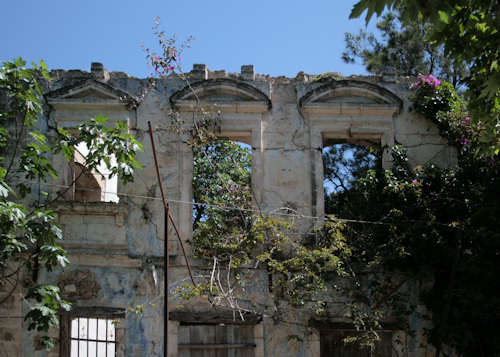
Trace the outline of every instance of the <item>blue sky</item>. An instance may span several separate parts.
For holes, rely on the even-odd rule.
[[[168,34],[176,34],[180,41],[190,35],[196,38],[183,55],[184,71],[190,70],[193,63],[206,63],[211,70],[224,69],[229,72],[238,72],[242,64],[254,64],[256,72],[278,76],[294,76],[301,70],[307,73],[340,72],[346,75],[366,73],[361,65],[349,65],[342,63],[340,56],[344,48],[344,32],[355,32],[364,27],[364,20],[347,20],[350,10],[356,1],[347,0],[287,1],[258,0],[252,1],[223,0],[199,1],[164,1],[66,0],[18,0],[3,2],[0,14],[0,32],[2,36],[0,51],[0,60],[9,60],[19,55],[30,61],[42,59],[52,68],[89,70],[91,61],[102,62],[108,70],[123,71],[135,76],[144,77],[149,73],[140,45],[142,41],[148,47],[155,48],[156,42],[152,32],[153,18],[159,15],[162,29]]]

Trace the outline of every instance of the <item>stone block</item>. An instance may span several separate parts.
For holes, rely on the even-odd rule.
[[[241,68],[241,78],[244,80],[251,81],[255,80],[255,74],[254,65],[242,65]]]
[[[91,65],[91,74],[92,74],[94,78],[107,81],[110,78],[109,73],[104,67],[102,63],[96,62],[92,62]]]
[[[208,79],[208,69],[206,65],[207,64],[193,64],[193,68],[191,72],[191,75],[193,79],[200,80],[204,80]]]

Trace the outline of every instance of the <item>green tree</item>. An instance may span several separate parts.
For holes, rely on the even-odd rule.
[[[240,244],[245,244],[246,236],[251,228],[251,214],[244,211],[252,209],[251,180],[251,153],[249,149],[229,140],[215,140],[209,144],[193,148],[193,197],[195,202],[204,202],[194,206],[193,217],[193,238],[194,246],[198,254],[207,257],[217,256],[221,259],[225,259],[233,252],[237,252],[241,250]]]
[[[63,233],[56,221],[56,213],[49,209],[50,203],[60,197],[61,193],[54,197],[43,189],[45,184],[58,176],[52,165],[51,158],[60,152],[68,162],[73,160],[75,146],[83,142],[90,149],[85,164],[89,170],[95,169],[102,161],[106,164],[112,175],[117,175],[125,182],[132,181],[134,168],[140,167],[135,158],[135,153],[143,147],[128,133],[126,124],[118,122],[115,128],[105,126],[107,118],[98,116],[81,125],[76,136],[61,128],[50,130],[45,128],[41,82],[50,80],[46,66],[43,62],[30,69],[20,57],[11,62],[3,62],[0,72],[0,97],[4,99],[0,104],[0,284],[6,292],[0,298],[0,304],[5,303],[19,287],[24,290],[24,299],[30,308],[25,317],[28,329],[44,332],[58,324],[57,312],[60,308],[68,310],[71,306],[60,298],[58,286],[38,284],[38,273],[40,269],[50,270],[68,264],[66,253],[59,243]],[[49,349],[55,341],[45,336],[41,341]],[[111,165],[110,158],[114,154],[118,165]]]
[[[420,21],[425,20],[429,25],[429,32],[426,38],[435,46],[443,45],[445,56],[452,58],[457,63],[463,62],[469,70],[469,74],[464,81],[467,88],[468,109],[471,114],[471,118],[475,123],[483,124],[481,152],[490,155],[498,155],[500,151],[500,67],[498,62],[500,57],[500,4],[498,0],[421,1],[417,0],[360,0],[354,6],[350,15],[351,18],[360,17],[366,9],[366,19],[368,23],[373,14],[381,17],[385,9],[392,9],[405,8],[402,18],[403,24],[415,23],[416,18]]]
[[[387,171],[373,171],[365,178],[357,181],[350,191],[349,199],[335,201],[334,212],[343,218],[352,220],[342,232],[352,252],[351,265],[359,267],[361,272],[368,266],[382,275],[373,275],[369,285],[378,289],[383,286],[388,277],[402,276],[406,281],[426,279],[433,284],[422,292],[421,301],[432,313],[432,328],[428,330],[430,340],[439,351],[443,343],[453,347],[464,356],[499,356],[500,346],[492,331],[499,320],[498,309],[499,300],[496,291],[500,288],[496,276],[500,273],[497,262],[500,251],[500,238],[497,227],[497,220],[500,210],[496,197],[500,195],[498,166],[476,160],[467,160],[454,170],[441,170],[432,165],[412,171],[408,167],[404,153],[396,152],[394,169]],[[380,295],[386,297],[388,305],[399,311],[401,300],[396,296],[405,294],[389,285]],[[401,321],[406,319],[408,315],[402,314]],[[411,314],[411,306],[405,306]]]
[[[377,164],[380,164],[380,154],[375,148],[368,145],[359,145],[343,143],[344,144],[336,144],[325,148],[322,154],[324,173],[325,214],[337,214],[335,209],[338,205],[337,200],[348,199],[351,189],[357,180],[364,178],[369,170],[374,169]]]
[[[353,182],[346,195],[340,195],[330,203],[332,212],[348,221],[343,231],[352,253],[350,264],[362,271],[368,267],[383,274],[372,276],[371,289],[384,298],[395,311],[400,311],[403,292],[385,284],[389,277],[401,276],[407,281],[427,279],[433,283],[422,292],[421,301],[432,313],[432,327],[428,332],[430,341],[437,347],[436,357],[440,355],[442,345],[447,344],[466,356],[500,356],[500,345],[490,330],[499,322],[499,301],[496,292],[500,287],[496,278],[500,271],[497,263],[500,247],[497,218],[500,214],[499,195],[500,167],[495,159],[477,159],[475,147],[480,145],[480,129],[472,122],[463,109],[463,102],[456,94],[451,84],[439,81],[432,77],[421,76],[417,82],[414,109],[437,124],[441,131],[459,150],[459,165],[452,169],[442,169],[429,165],[412,170],[408,166],[405,152],[396,147],[393,154],[393,166],[391,170],[369,170],[366,176]],[[407,312],[401,316],[403,321],[412,308],[406,304]],[[379,302],[367,304],[370,309],[375,309]]]
[[[353,63],[359,58],[368,71],[374,73],[382,73],[389,69],[395,71],[398,75],[407,76],[416,76],[422,73],[432,73],[443,79],[452,83],[456,88],[466,76],[467,70],[463,63],[453,60],[444,54],[443,46],[431,43],[427,38],[429,32],[430,24],[424,20],[417,19],[406,24],[403,20],[404,9],[394,9],[394,11],[384,13],[381,19],[376,25],[379,33],[375,34],[360,30],[358,34],[345,33],[346,48],[342,55],[342,59],[347,63]]]

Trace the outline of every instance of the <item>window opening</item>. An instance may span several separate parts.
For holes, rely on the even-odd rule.
[[[116,352],[116,343],[115,324],[112,319],[104,318],[78,317],[74,318],[71,318],[71,330],[70,334],[71,338],[70,349],[70,357],[114,357]]]
[[[179,357],[193,357],[197,356],[216,357],[231,357],[235,356],[246,357],[254,357],[256,345],[254,335],[254,325],[226,325],[222,324],[192,325],[184,325],[180,324],[178,332],[178,343]]]
[[[335,143],[324,147],[322,154],[323,162],[323,181],[325,205],[325,214],[340,214],[343,209],[348,209],[345,205],[351,195],[356,191],[354,189],[357,181],[366,177],[369,171],[377,168],[381,155],[378,144],[367,142],[359,142],[355,143]]]
[[[118,179],[117,176],[110,177],[111,172],[103,162],[99,164],[96,170],[89,171],[85,166],[86,158],[89,153],[89,150],[86,144],[82,142],[75,146],[75,152],[73,162],[71,166],[71,173],[70,182],[72,182],[72,187],[70,199],[78,201],[97,202],[95,201],[114,202],[118,202],[119,198],[117,194]],[[111,165],[116,167],[116,160],[113,154],[110,158]]]
[[[229,244],[237,239],[238,233],[245,232],[250,228],[251,220],[250,210],[252,206],[251,176],[252,155],[250,145],[226,139],[221,139],[213,142],[209,145],[193,149],[193,200],[197,203],[205,203],[207,205],[193,204],[193,244],[195,253],[204,256],[212,256],[216,253],[217,249]]]

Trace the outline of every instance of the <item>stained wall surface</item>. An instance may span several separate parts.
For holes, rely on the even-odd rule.
[[[92,71],[51,71],[52,80],[45,85],[49,123],[71,129],[93,116],[103,114],[112,121],[125,119],[131,131],[146,147],[137,159],[144,167],[136,173],[135,183],[118,186],[119,203],[60,201],[53,205],[64,231],[64,246],[68,251],[71,265],[63,270],[42,273],[40,280],[58,285],[63,295],[73,303],[75,315],[88,316],[94,314],[114,316],[119,322],[117,330],[118,356],[163,356],[163,348],[163,210],[160,195],[154,168],[152,150],[147,131],[149,121],[155,129],[161,177],[183,240],[188,241],[192,234],[192,153],[184,137],[167,130],[172,113],[189,122],[197,108],[197,97],[205,109],[222,113],[218,129],[219,136],[249,143],[252,149],[252,187],[256,202],[263,211],[269,212],[284,206],[305,217],[319,217],[324,214],[322,148],[331,141],[358,142],[367,141],[379,143],[384,149],[383,165],[390,168],[389,148],[396,143],[407,147],[410,164],[414,166],[432,162],[445,168],[456,163],[456,153],[438,133],[437,127],[411,111],[409,81],[382,77],[317,78],[300,73],[296,78],[276,78],[255,74],[252,66],[243,66],[241,74],[228,74],[223,71],[211,72],[203,65],[196,65],[188,76],[189,83],[175,75],[159,80],[153,88],[147,80],[134,78],[119,72],[109,72],[95,64]],[[308,324],[309,316],[283,302],[273,303],[266,270],[248,268],[252,283],[248,290],[249,299],[261,306],[274,306],[282,318],[276,321],[266,308],[244,328],[232,327],[223,333],[228,343],[247,343],[246,338],[254,344],[251,356],[320,356],[320,330]],[[170,340],[169,356],[189,356],[180,346],[189,334],[217,329],[187,328],[198,321],[232,324],[224,312],[214,312],[203,298],[186,302],[172,297],[172,320],[169,328]],[[59,356],[59,347],[50,353],[37,349],[37,334],[24,330],[20,317],[27,308],[18,299],[8,303],[13,320],[0,320],[0,356]],[[188,279],[185,263],[172,230],[169,246],[171,268],[169,289],[172,293]],[[401,341],[399,356],[425,356],[430,353],[421,334],[407,336],[396,333],[392,337]],[[52,194],[70,182],[70,170],[61,157],[52,157],[53,162],[59,173]],[[308,232],[316,222],[310,218],[303,218],[296,222],[301,234]],[[206,273],[206,263],[190,257],[196,275]],[[143,312],[139,316],[128,309],[143,306]],[[416,315],[412,323],[422,331],[421,321]],[[340,308],[332,313],[342,318],[344,311]],[[195,338],[210,340],[208,332]],[[290,339],[289,336],[305,336],[305,339]],[[52,335],[60,337],[60,330],[53,330]]]

